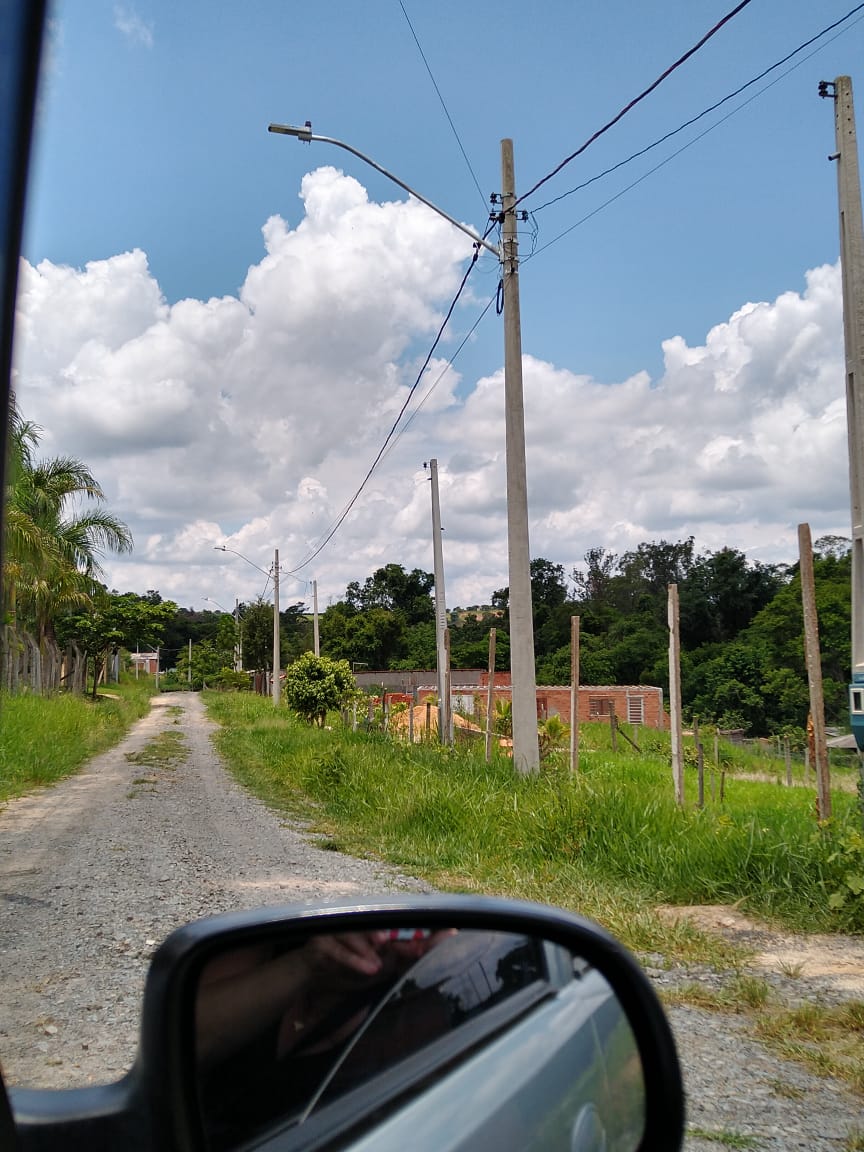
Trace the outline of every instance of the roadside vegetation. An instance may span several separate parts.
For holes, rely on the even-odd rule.
[[[812,785],[804,788],[800,764],[787,788],[785,762],[723,744],[713,784],[707,768],[705,808],[695,808],[696,768],[686,768],[688,805],[682,813],[673,800],[667,734],[640,732],[643,753],[611,750],[607,724],[581,725],[581,771],[572,777],[561,754],[548,756],[539,775],[519,778],[505,755],[486,764],[481,750],[464,746],[446,750],[435,744],[406,745],[382,732],[352,732],[332,713],[330,727],[316,728],[259,696],[211,693],[205,697],[209,712],[220,724],[218,747],[238,780],[271,806],[307,820],[325,848],[381,858],[446,890],[505,895],[561,906],[596,919],[652,965],[707,965],[724,974],[719,988],[693,981],[665,994],[666,1003],[748,1014],[755,1035],[781,1054],[864,1092],[864,1002],[834,1006],[785,1002],[764,979],[748,970],[749,953],[685,919],[673,922],[657,913],[657,905],[733,904],[796,932],[864,931],[864,837],[853,769],[835,767],[834,818],[818,826]],[[724,1132],[715,1137],[727,1147],[747,1147],[746,1138]],[[722,772],[725,798],[718,800]]]
[[[850,889],[847,878],[864,869],[864,849],[855,794],[835,791],[833,821],[819,828],[814,819],[812,790],[727,776],[724,800],[695,809],[695,769],[688,768],[689,807],[682,814],[674,804],[668,760],[661,748],[642,755],[610,752],[605,725],[582,726],[582,770],[575,778],[553,757],[538,776],[518,778],[506,756],[485,764],[481,749],[404,745],[381,733],[350,732],[335,718],[331,729],[315,730],[263,699],[245,695],[207,694],[207,707],[222,727],[217,743],[238,779],[269,804],[312,820],[334,848],[377,856],[448,889],[504,893],[568,907],[598,919],[638,951],[724,963],[723,944],[711,943],[686,922],[673,928],[652,911],[656,904],[739,903],[749,911],[802,931],[860,931],[864,926],[864,898]],[[736,962],[731,949],[725,962]]]
[[[77,771],[91,757],[115,745],[125,734],[133,722],[148,712],[153,691],[152,678],[138,680],[128,679],[112,686],[96,698],[66,693],[48,697],[0,694],[0,803],[34,788],[51,784]]]

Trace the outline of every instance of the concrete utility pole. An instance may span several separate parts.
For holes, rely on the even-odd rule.
[[[274,555],[273,575],[274,579],[274,615],[273,638],[273,671],[272,698],[275,706],[279,706],[281,689],[280,678],[280,629],[279,606],[279,552],[276,548]]]
[[[836,152],[830,159],[837,160],[846,374],[847,426],[852,524],[852,680],[850,691],[850,720],[859,750],[864,750],[864,709],[856,709],[853,704],[862,702],[864,682],[864,393],[864,362],[864,240],[858,155],[851,78],[842,75],[832,82],[819,83],[819,96],[834,98]]]
[[[494,254],[501,261],[504,304],[505,345],[505,399],[511,666],[512,684],[513,760],[519,772],[539,771],[539,755],[528,527],[518,263],[517,216],[524,219],[526,214],[517,211],[512,140],[501,140],[502,166],[501,212],[496,216],[502,227],[502,244],[500,250],[429,200],[370,157],[344,141],[312,133],[311,121],[301,126],[270,123],[268,132],[294,137],[305,143],[322,142],[344,149],[395,183],[472,239],[475,245]]]
[[[435,585],[436,647],[437,679],[439,706],[438,715],[439,739],[442,744],[451,744],[451,725],[449,655],[446,635],[447,623],[443,560],[442,532],[440,514],[437,458],[429,461],[431,489],[434,579]]]
[[[513,761],[518,771],[524,774],[539,771],[539,753],[528,515],[518,263],[518,248],[514,158],[512,140],[504,139],[501,143],[502,177],[502,268],[505,339],[505,402],[510,636]]]
[[[320,656],[319,623],[318,605],[317,584],[317,580],[313,579],[312,583],[313,587],[313,646],[315,657]]]
[[[235,597],[234,624],[235,622],[235,654],[234,667],[236,672],[242,672],[242,641],[240,624],[239,599]]]

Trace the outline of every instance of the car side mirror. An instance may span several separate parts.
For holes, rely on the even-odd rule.
[[[613,938],[587,920],[536,905],[471,897],[409,897],[313,908],[274,908],[213,918],[181,928],[154,955],[145,993],[140,1069],[160,1068],[173,1146],[223,1152],[252,1148],[297,1150],[340,1146],[379,1152],[394,1149],[563,1148],[570,1152],[678,1149],[683,1137],[683,1092],[673,1038],[653,989],[634,960]]]

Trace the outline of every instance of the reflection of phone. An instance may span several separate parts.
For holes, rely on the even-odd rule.
[[[433,931],[425,929],[412,929],[394,929],[388,930],[386,936],[389,941],[404,942],[409,942],[427,940],[431,937]]]

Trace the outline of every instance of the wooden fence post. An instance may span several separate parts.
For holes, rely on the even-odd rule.
[[[698,716],[693,716],[693,722],[694,738],[697,757],[697,775],[698,789],[697,808],[704,808],[704,752],[700,737]]]
[[[799,557],[805,637],[805,650],[810,696],[810,709],[813,727],[814,765],[816,776],[818,817],[821,822],[831,817],[830,780],[825,727],[824,705],[820,651],[811,537],[809,524],[798,525]]]
[[[488,660],[488,676],[486,710],[485,758],[487,764],[491,759],[491,753],[494,712],[494,690],[496,655],[496,642],[497,632],[496,627],[491,627],[489,635]]]
[[[681,708],[680,650],[678,585],[673,583],[668,585],[669,671],[670,697],[671,761],[676,803],[683,808],[685,801],[683,762],[683,742]]]
[[[617,720],[614,701],[610,701],[609,713],[610,733],[611,749],[613,753],[617,753]]]
[[[579,705],[580,659],[580,616],[571,616],[571,714],[570,737],[570,772],[579,772]]]

